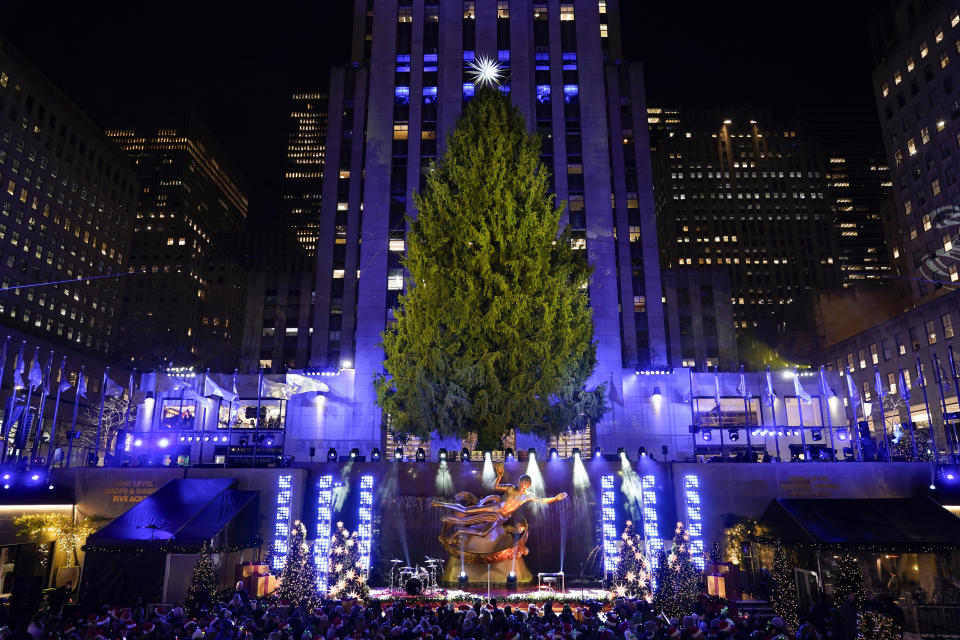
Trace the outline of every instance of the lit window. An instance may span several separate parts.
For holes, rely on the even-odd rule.
[[[928,47],[926,42],[922,42],[920,48],[920,50],[921,58],[925,58],[928,55],[929,51]]]
[[[939,118],[936,123],[936,127],[938,132],[942,132],[944,129],[946,125],[945,121],[943,118]]]
[[[335,279],[343,279],[345,275],[345,270],[343,269],[334,269],[333,272],[333,276],[331,276]]]
[[[909,215],[912,213],[912,201],[907,199],[904,203],[904,209],[906,214]]]
[[[935,42],[939,44],[943,40],[944,36],[944,32],[941,30],[936,33],[935,38]]]
[[[929,231],[932,225],[932,221],[929,214],[923,216],[922,221],[924,231]]]
[[[608,27],[606,23],[601,23],[600,26],[601,38],[607,38],[608,36]]]
[[[340,170],[339,173],[339,178],[344,179],[349,179],[350,177],[350,170]]]
[[[894,259],[898,259],[900,257],[899,248],[895,246],[892,250],[892,254]]]
[[[882,86],[882,94],[883,98],[888,97],[889,93],[890,92],[888,83],[884,83]]]
[[[389,251],[403,252],[405,248],[405,241],[402,239],[390,239],[389,244]]]
[[[894,79],[895,85],[897,85],[901,84],[902,80],[902,76],[900,71],[899,70],[894,73]]]
[[[936,178],[931,181],[931,189],[934,196],[940,195],[941,190],[939,180],[940,179]],[[925,225],[925,230],[927,230],[926,223]]]
[[[402,290],[403,286],[403,268],[394,268],[389,270],[388,275],[387,289],[392,291],[395,290]]]
[[[925,323],[927,335],[928,335],[928,345],[934,345],[937,341],[937,337],[935,329],[935,321],[931,320]]]
[[[930,136],[928,127],[922,127],[921,130],[921,139],[923,144],[926,144],[930,142]]]
[[[405,120],[401,122],[395,122],[393,129],[393,140],[408,140],[408,124]]]
[[[951,18],[951,27],[956,27],[959,23],[960,25],[960,12],[954,12],[954,13]]]
[[[908,72],[912,72],[914,70],[915,66],[914,62],[912,58],[908,58],[906,65],[906,67]]]
[[[907,141],[907,149],[910,156],[916,155],[917,151],[915,140],[912,138]]]
[[[565,3],[560,5],[560,21],[570,21],[574,20],[574,5],[571,3]]]
[[[958,264],[953,264],[949,266],[949,270],[950,280],[953,282],[957,282],[960,278],[960,273],[958,273]]]
[[[949,313],[942,316],[942,322],[944,331],[944,335],[945,339],[949,339],[954,337],[954,332],[952,324],[952,319]]]
[[[946,52],[942,52],[940,56],[940,64],[941,68],[945,68],[948,66],[949,62],[949,58]]]
[[[949,232],[942,235],[942,241],[944,250],[948,252],[952,250],[953,246],[952,240],[952,236]]]
[[[168,237],[167,240],[167,246],[170,246],[174,245],[174,238],[172,237]]]

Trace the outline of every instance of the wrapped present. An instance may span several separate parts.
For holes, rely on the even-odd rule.
[[[706,577],[708,594],[712,596],[718,596],[722,598],[727,598],[726,578],[719,575],[708,575]]]
[[[253,562],[244,562],[236,566],[236,578],[238,581],[243,580],[251,576],[263,575],[269,573],[269,566],[263,563]]]

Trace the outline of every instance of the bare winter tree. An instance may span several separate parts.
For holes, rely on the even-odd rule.
[[[99,448],[101,452],[112,452],[116,445],[116,439],[119,433],[124,430],[127,417],[126,411],[129,404],[125,398],[109,396],[105,400],[103,408],[103,416],[100,431],[100,443]],[[100,405],[97,403],[81,409],[78,414],[76,428],[79,435],[74,442],[74,450],[94,449],[96,445]],[[137,405],[130,405],[129,422],[131,431],[136,422]]]

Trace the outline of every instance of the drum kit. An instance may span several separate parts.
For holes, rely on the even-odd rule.
[[[391,559],[390,582],[389,590],[393,593],[404,592],[412,596],[428,594],[439,590],[438,578],[443,562],[442,560],[425,557],[424,563],[425,567],[418,565],[414,567],[408,566],[397,566],[405,564],[401,559]]]

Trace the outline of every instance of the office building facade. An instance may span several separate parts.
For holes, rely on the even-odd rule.
[[[242,318],[243,266],[220,236],[244,229],[248,205],[244,181],[204,124],[193,116],[183,127],[163,129],[147,134],[122,129],[108,130],[107,134],[129,156],[141,178],[142,186],[133,230],[129,271],[141,274],[130,277],[123,290],[123,312],[119,329],[118,352],[131,366],[152,367],[166,363],[187,366],[234,368],[238,360]]]
[[[353,63],[332,72],[321,223],[318,246],[312,365],[348,368],[355,377],[350,411],[356,428],[380,431],[381,418],[370,382],[382,368],[383,355],[378,343],[403,286],[400,258],[405,247],[405,214],[416,215],[409,194],[423,185],[423,173],[443,149],[443,142],[475,90],[467,66],[480,57],[498,60],[508,71],[502,88],[544,141],[542,161],[552,172],[556,197],[569,203],[562,220],[572,226],[576,245],[585,250],[596,271],[590,287],[599,362],[594,381],[622,387],[622,370],[666,363],[664,322],[648,149],[647,118],[641,67],[620,62],[619,3],[613,0],[464,2],[460,0],[361,0],[355,3]]]
[[[787,124],[777,124],[761,114],[742,112],[685,112],[674,129],[661,132],[654,156],[658,226],[663,268],[673,270],[720,267],[729,273],[733,314],[738,332],[760,335],[769,340],[790,321],[790,305],[808,291],[838,286],[840,281],[831,210],[827,200],[824,167],[813,145]]]
[[[291,99],[286,159],[283,186],[282,214],[288,227],[295,235],[302,246],[311,256],[315,255],[320,221],[323,184],[323,167],[327,117],[327,95],[319,92],[301,92],[293,94]]]
[[[873,83],[888,161],[892,175],[897,237],[890,248],[892,261],[896,274],[913,299],[923,301],[950,291],[950,284],[960,282],[960,238],[960,186],[957,182],[960,164],[960,3],[953,1],[913,2],[889,0],[870,27],[876,64],[873,74]]]
[[[25,333],[107,359],[114,357],[117,337],[118,304],[121,276],[126,270],[130,249],[130,240],[140,182],[129,161],[103,133],[101,129],[9,44],[0,40],[0,266],[0,322]],[[48,286],[16,288],[50,281]]]
[[[667,342],[669,349],[669,365],[677,367],[686,367],[702,370],[717,367],[723,371],[735,371],[739,365],[733,315],[729,273],[721,267],[694,269],[664,269],[663,274],[663,289],[667,327]]]

